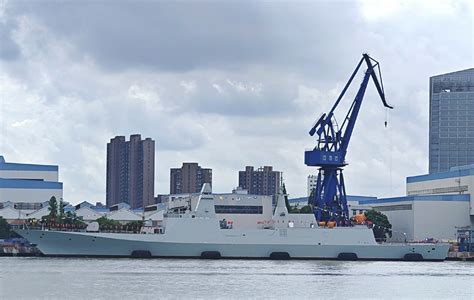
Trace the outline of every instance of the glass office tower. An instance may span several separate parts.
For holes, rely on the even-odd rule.
[[[432,173],[447,171],[452,167],[470,164],[474,164],[474,68],[464,70],[430,77],[430,114],[429,137],[429,172]]]

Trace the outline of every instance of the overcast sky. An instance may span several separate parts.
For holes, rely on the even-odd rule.
[[[213,188],[215,192],[230,192],[238,183],[238,171],[249,165],[259,166],[270,165],[282,172],[290,197],[306,196],[306,177],[317,169],[304,166],[304,150],[313,147],[316,142],[307,133],[315,119],[322,113],[328,111],[363,53],[367,52],[380,61],[387,101],[396,108],[387,113],[370,82],[349,149],[345,174],[348,194],[385,197],[405,195],[405,176],[425,174],[428,168],[428,92],[430,76],[473,67],[473,6],[471,1],[343,1],[286,2],[202,1],[0,1],[0,152],[9,162],[59,164],[65,200],[74,203],[85,200],[105,202],[106,144],[113,136],[139,133],[156,141],[156,172],[155,193],[169,193],[169,168],[180,167],[183,161],[194,161],[213,170]],[[345,103],[350,103],[361,79],[362,72],[356,79]],[[337,116],[342,121],[345,105]]]

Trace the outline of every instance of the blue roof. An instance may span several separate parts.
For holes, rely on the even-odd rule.
[[[293,203],[303,202],[307,202],[308,201],[308,197],[300,197],[296,198],[288,199],[288,202]]]
[[[348,195],[346,196],[348,201],[360,201],[358,202],[365,200],[376,200],[377,198],[378,197],[370,196],[362,196],[352,195]],[[299,198],[294,198],[287,200],[291,203],[306,202],[308,201],[308,197],[297,197]]]
[[[426,181],[443,179],[461,177],[467,176],[474,175],[474,165],[472,168],[467,166],[466,167],[452,168],[454,169],[450,171],[437,173],[422,175],[407,177],[406,180],[407,183],[421,182]]]
[[[0,178],[0,189],[2,188],[6,188],[29,189],[63,189],[63,183],[61,182],[55,182],[39,180],[16,179],[10,179]]]
[[[0,170],[5,170],[26,171],[58,171],[58,166],[56,165],[45,165],[31,164],[13,163],[5,162],[4,156],[0,156]]]
[[[389,203],[402,202],[425,201],[465,201],[470,202],[470,194],[456,194],[454,195],[426,195],[408,196],[388,198],[373,199],[367,200],[363,200],[359,201],[359,205],[370,204],[376,204]]]
[[[378,198],[374,196],[359,196],[351,195],[347,195],[346,197],[348,201],[357,201],[370,200],[374,200]]]

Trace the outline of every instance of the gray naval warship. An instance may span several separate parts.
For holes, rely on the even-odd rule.
[[[183,214],[175,215],[170,214],[164,219],[163,226],[157,230],[146,230],[139,233],[117,233],[99,232],[97,227],[93,232],[87,231],[76,232],[33,229],[16,229],[16,232],[36,245],[45,256],[120,257],[135,257],[214,258],[325,259],[356,260],[419,260],[442,261],[447,257],[449,244],[439,243],[377,243],[372,230],[366,226],[336,227],[332,228],[313,226],[305,228],[292,227],[284,201],[284,196],[280,193],[277,198],[277,203],[273,216],[274,226],[264,229],[233,229],[223,228],[215,214],[214,201],[210,184],[204,184],[196,208]]]

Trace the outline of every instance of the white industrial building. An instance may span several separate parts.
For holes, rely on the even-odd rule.
[[[413,195],[435,195],[458,194],[467,194],[474,195],[474,165],[466,165],[468,166],[455,167],[451,168],[449,172],[444,172],[424,175],[408,177],[406,181],[406,191],[408,196]],[[469,204],[469,213],[472,219],[474,217],[474,200],[472,197]]]
[[[62,182],[58,182],[58,166],[52,165],[45,165],[14,163],[6,162],[3,156],[0,156],[0,216],[5,216],[6,220],[10,217],[11,213],[10,211],[7,218],[7,210],[15,209],[18,215],[26,215],[42,208],[47,201],[54,195],[58,201],[63,198],[63,186]]]
[[[466,194],[464,195],[430,195],[410,196],[391,198],[385,198],[374,200],[363,200],[359,203],[363,206],[368,206],[386,215],[392,225],[392,241],[398,241],[411,240],[420,241],[432,238],[438,240],[456,240],[456,235],[458,228],[465,227],[470,225],[469,207],[470,195]]]
[[[457,229],[473,227],[474,223],[473,197],[474,187],[474,164],[469,166],[455,167],[446,172],[407,177],[406,182],[407,196],[402,197],[364,200],[359,201],[360,207],[372,208],[386,214],[392,226],[393,235],[392,240],[400,241],[404,239],[413,240],[423,240],[429,238],[440,240],[456,240]]]

